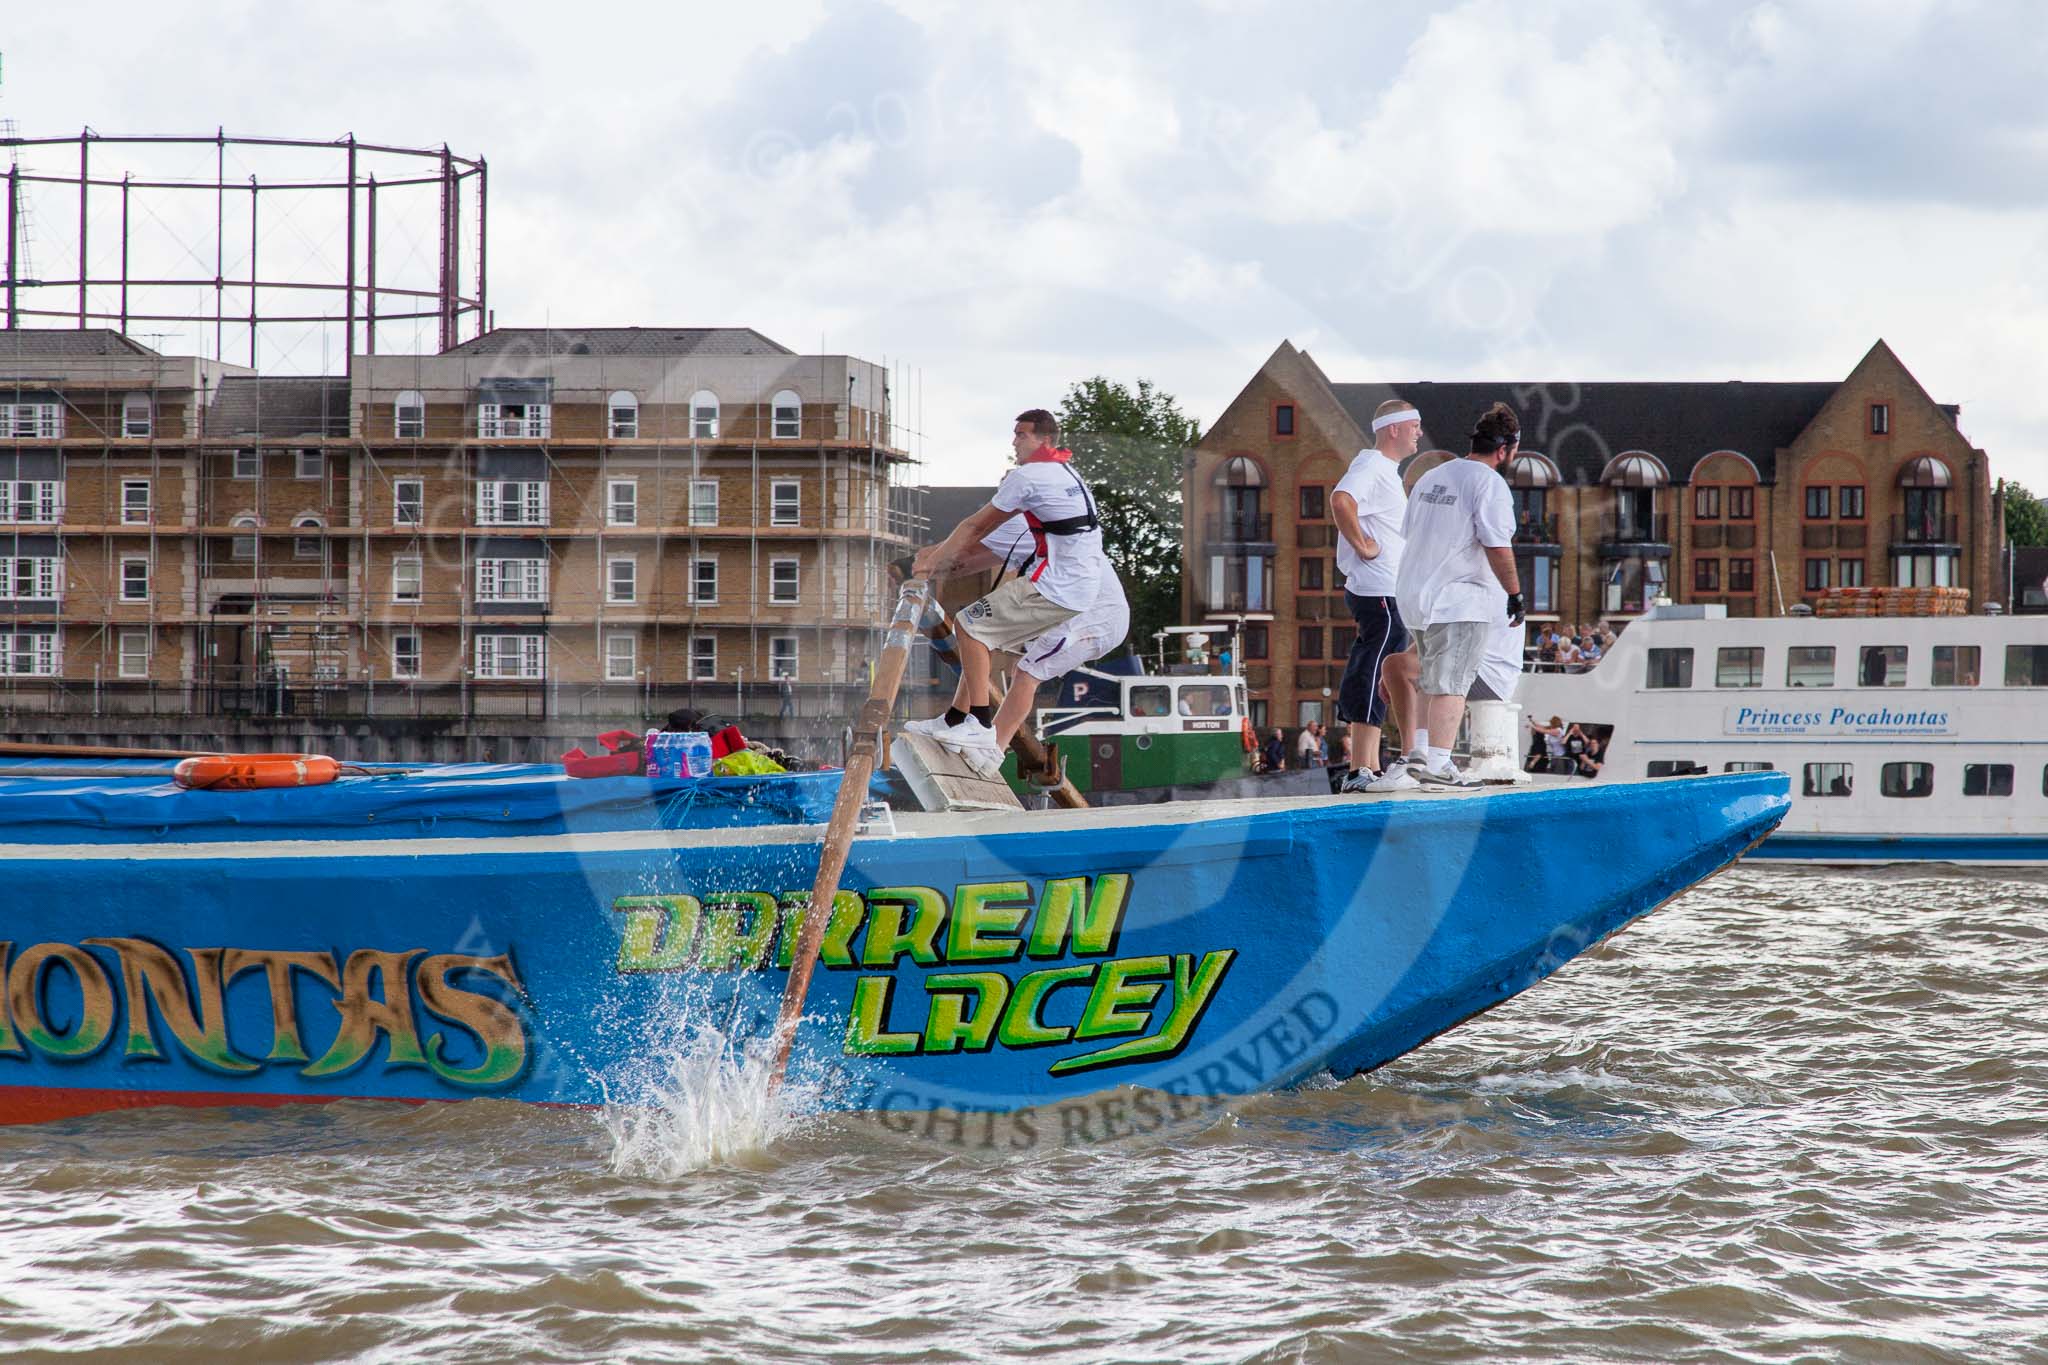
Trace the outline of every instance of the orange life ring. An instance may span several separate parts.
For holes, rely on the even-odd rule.
[[[315,786],[334,782],[341,766],[334,758],[320,755],[282,754],[235,755],[221,754],[185,758],[174,768],[173,779],[181,787],[198,790],[234,791]]]
[[[1258,746],[1255,732],[1250,720],[1248,716],[1241,718],[1241,737],[1244,753],[1252,754],[1257,752]]]

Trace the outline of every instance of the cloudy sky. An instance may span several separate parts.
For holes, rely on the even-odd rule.
[[[1431,5],[1173,3],[992,5],[931,0],[554,6],[474,4],[76,4],[9,11],[0,110],[26,133],[231,132],[447,145],[491,163],[490,294],[499,324],[750,324],[797,350],[846,351],[902,367],[899,397],[932,482],[985,482],[1004,455],[1008,417],[1090,374],[1155,379],[1207,423],[1283,337],[1310,350],[1336,379],[1838,379],[1882,335],[2005,475],[2048,489],[2048,423],[2033,411],[2048,371],[2048,21],[2026,0],[1942,3],[1482,0]],[[317,231],[295,239],[309,253],[339,248]]]

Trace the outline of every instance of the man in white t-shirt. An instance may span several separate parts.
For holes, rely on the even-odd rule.
[[[1401,529],[1407,498],[1399,474],[1400,462],[1415,452],[1421,433],[1420,412],[1404,400],[1390,399],[1379,404],[1372,422],[1373,446],[1359,452],[1331,494],[1331,510],[1338,532],[1336,558],[1347,604],[1357,628],[1339,688],[1338,719],[1350,723],[1352,766],[1339,789],[1348,792],[1374,790],[1382,729],[1389,699],[1404,738],[1416,727],[1415,661],[1409,653],[1410,637],[1393,594],[1404,543]],[[1386,780],[1416,786],[1403,771]]]
[[[1425,715],[1404,761],[1410,773],[1422,782],[1456,786],[1474,781],[1451,761],[1450,754],[1469,691],[1502,623],[1521,624],[1524,611],[1513,550],[1514,517],[1511,494],[1499,471],[1518,449],[1519,421],[1505,404],[1496,403],[1480,418],[1471,435],[1471,454],[1430,471],[1416,482],[1404,518],[1405,552],[1395,591],[1404,619],[1419,635],[1420,683]]]
[[[1023,516],[1034,553],[1026,571],[1006,580],[959,614],[956,645],[960,658],[962,687],[938,724],[922,723],[918,730],[963,753],[983,771],[992,773],[1001,763],[1001,748],[991,696],[992,652],[1025,652],[1069,624],[1103,597],[1103,576],[1115,577],[1105,553],[1092,495],[1071,466],[1071,452],[1057,445],[1058,420],[1047,410],[1031,408],[1014,419],[1012,448],[1017,461],[987,505],[961,522],[943,542],[918,552],[912,567],[920,576],[959,572],[987,562],[985,539],[1013,516]],[[1022,700],[1016,723],[1029,708],[1029,697]]]

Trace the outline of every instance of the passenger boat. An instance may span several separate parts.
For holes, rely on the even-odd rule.
[[[138,1105],[265,1105],[355,1097],[417,1102],[483,1096],[577,1106],[640,1101],[680,1028],[758,1038],[775,1017],[839,775],[675,781],[622,777],[569,781],[558,767],[434,767],[292,791],[189,792],[155,774],[0,777],[0,966],[0,1120],[22,1122]],[[1733,860],[1775,826],[1789,804],[1784,776],[1766,772],[1699,781],[1353,798],[1317,797],[986,814],[873,813],[853,842],[791,1064],[831,1108],[1016,1111],[1129,1085],[1154,1098],[1230,1096],[1371,1069],[1532,985],[1593,944]],[[1561,845],[1581,855],[1568,896],[1529,877]]]
[[[1777,770],[1790,774],[1796,799],[1782,826],[1750,857],[1843,864],[1920,860],[1981,864],[2038,864],[2048,857],[2048,616],[1870,615],[1729,620],[1719,605],[1660,605],[1624,630],[1611,650],[1586,673],[1525,673],[1518,696],[1525,720],[1557,717],[1591,731],[1612,727],[1596,785],[1705,773]]]

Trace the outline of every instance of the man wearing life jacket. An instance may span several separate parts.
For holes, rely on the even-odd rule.
[[[1023,571],[1005,581],[959,614],[957,644],[962,676],[954,704],[941,717],[909,726],[962,753],[989,775],[1000,769],[1002,749],[1027,714],[1037,686],[1015,688],[1023,697],[1006,707],[1001,730],[991,702],[992,652],[1002,651],[1045,655],[1030,677],[1070,656],[1074,650],[1054,637],[1068,634],[1081,615],[1107,596],[1103,585],[1116,579],[1105,553],[1093,496],[1071,466],[1071,451],[1057,446],[1058,420],[1048,410],[1031,409],[1015,418],[1012,445],[1017,464],[1005,477],[988,504],[961,522],[943,542],[918,552],[913,567],[920,576],[962,572],[992,562],[986,541],[1011,517],[1022,516],[1032,554]]]

